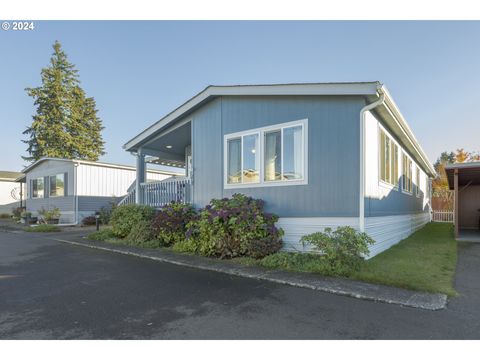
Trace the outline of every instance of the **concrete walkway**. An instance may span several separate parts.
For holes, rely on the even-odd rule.
[[[447,304],[447,296],[443,294],[436,294],[420,292],[386,286],[330,277],[326,277],[314,274],[298,273],[276,270],[269,270],[262,267],[242,265],[231,261],[208,258],[174,252],[168,249],[145,249],[88,240],[80,237],[81,233],[53,234],[50,239],[64,243],[144,258],[167,263],[198,269],[211,271],[288,285],[373,301],[429,310],[440,310],[445,308]]]

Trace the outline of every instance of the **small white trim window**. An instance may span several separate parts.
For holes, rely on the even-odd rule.
[[[306,119],[225,135],[224,142],[224,188],[230,188],[287,185],[301,185],[307,183],[307,119]]]
[[[379,177],[382,182],[392,185],[397,187],[399,182],[398,160],[399,154],[399,147],[385,131],[385,130],[379,127],[379,172],[380,176]]]
[[[408,194],[412,194],[412,162],[410,158],[404,153],[402,155],[402,190]]]
[[[43,177],[39,177],[31,180],[31,189],[32,191],[31,198],[44,198],[44,179]]]

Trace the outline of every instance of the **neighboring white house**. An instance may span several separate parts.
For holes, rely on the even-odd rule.
[[[0,171],[0,213],[11,213],[12,208],[20,206],[20,202],[22,194],[20,193],[24,190],[22,183],[16,182],[17,179],[23,175],[19,172],[5,171]]]
[[[130,188],[134,187],[136,175],[134,167],[129,166],[89,161],[52,158],[42,158],[24,169],[26,185],[26,209],[35,216],[42,208],[46,209],[59,208],[61,212],[60,223],[69,224],[78,224],[85,217],[93,214],[102,207],[107,206],[113,201],[118,201],[127,194]],[[183,173],[179,168],[179,172],[156,170],[146,170],[146,181],[160,181]]]

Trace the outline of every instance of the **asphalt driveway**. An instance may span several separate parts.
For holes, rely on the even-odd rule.
[[[459,261],[456,288],[462,295],[451,300],[446,310],[438,311],[421,310],[361,300],[309,290],[162,263],[144,259],[58,243],[41,234],[14,233],[0,232],[0,339],[480,339],[480,282],[478,276],[480,265],[480,244],[460,244],[459,249]],[[67,238],[76,234],[64,232],[54,236]]]

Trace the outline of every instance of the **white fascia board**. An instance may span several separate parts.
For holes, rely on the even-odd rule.
[[[126,151],[136,151],[141,143],[184,114],[210,98],[221,96],[276,96],[281,95],[285,96],[312,95],[376,95],[379,82],[360,82],[358,83],[327,83],[305,84],[254,85],[214,86],[209,86],[179,107],[127,142],[123,147]]]
[[[419,158],[423,164],[424,169],[431,177],[435,177],[435,169],[417,140],[414,135],[408,124],[385,86],[382,87],[385,94],[386,101],[384,106],[386,106],[388,111],[392,113],[393,116],[397,122],[402,131],[414,149]]]

